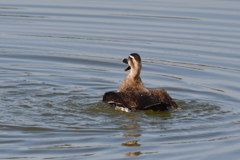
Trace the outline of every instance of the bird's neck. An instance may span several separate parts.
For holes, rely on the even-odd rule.
[[[130,72],[126,78],[133,79],[139,79],[140,78],[141,68],[142,67],[137,67],[139,68],[132,68],[130,71]]]
[[[118,90],[118,92],[146,92],[149,90],[147,90],[142,82],[141,78],[140,77],[140,68],[137,72],[131,69],[130,73],[128,75],[123,81]]]

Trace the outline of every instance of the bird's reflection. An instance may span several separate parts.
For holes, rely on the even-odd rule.
[[[124,146],[127,147],[137,147],[142,145],[138,144],[138,140],[131,140],[133,141],[129,141],[121,144]]]
[[[141,137],[142,135],[142,130],[140,129],[140,125],[138,123],[142,120],[140,119],[138,114],[128,114],[124,117],[128,120],[126,125],[127,131],[126,129],[125,133],[121,136],[126,137],[127,141],[127,142],[122,143],[122,146],[127,147],[139,147],[142,145],[138,143],[139,140],[134,139],[137,137]],[[133,156],[137,156],[141,154],[140,150],[139,152],[133,152],[125,153],[125,155],[129,157]]]
[[[123,137],[140,137],[142,135],[140,134],[124,134]]]
[[[131,152],[124,154],[129,157],[138,156],[142,154],[142,152]]]

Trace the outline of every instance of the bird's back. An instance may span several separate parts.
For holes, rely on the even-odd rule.
[[[163,111],[168,110],[168,107],[171,107],[172,103],[172,100],[170,96],[163,90],[151,90],[148,92],[107,92],[103,97],[103,102],[109,103],[111,104],[115,104],[116,106],[123,107],[127,108],[131,110],[146,110],[150,109],[158,111]]]
[[[157,89],[153,90],[149,90],[149,92],[150,92],[154,95],[160,99],[160,101],[166,104],[170,104],[168,105],[173,109],[177,109],[178,107],[176,103],[175,102],[171,97],[165,90],[161,89]]]

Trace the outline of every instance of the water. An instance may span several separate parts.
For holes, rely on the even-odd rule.
[[[240,86],[240,23],[239,19],[240,2],[223,0],[199,1],[194,2],[187,0],[180,1],[174,0],[159,1],[153,0],[112,1],[108,0],[98,1],[79,1],[75,0],[65,1],[18,1],[0,1],[0,144],[0,159],[126,159],[184,159],[240,159],[240,108],[239,104]],[[116,90],[127,73],[122,70],[127,66],[120,61],[134,51],[139,53],[143,59],[142,79],[146,87],[152,89],[163,88],[173,97],[181,109],[165,112],[127,113],[114,110],[101,102],[104,92]]]

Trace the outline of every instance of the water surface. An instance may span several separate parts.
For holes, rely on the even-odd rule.
[[[235,159],[239,159],[240,141],[240,110],[239,106],[240,84],[240,26],[239,15],[240,5],[239,1],[216,0],[195,2],[187,0],[181,1],[132,0],[112,1],[108,0],[98,1],[71,0],[67,1],[14,1],[1,1],[0,12],[0,142],[0,159],[121,159],[160,159]],[[127,113],[114,110],[101,102],[102,96],[105,92],[116,90],[127,73],[122,70],[127,66],[120,61],[133,52],[140,53],[143,62],[142,79],[146,87],[152,89],[161,88],[167,90],[177,103],[181,109],[166,112]]]

